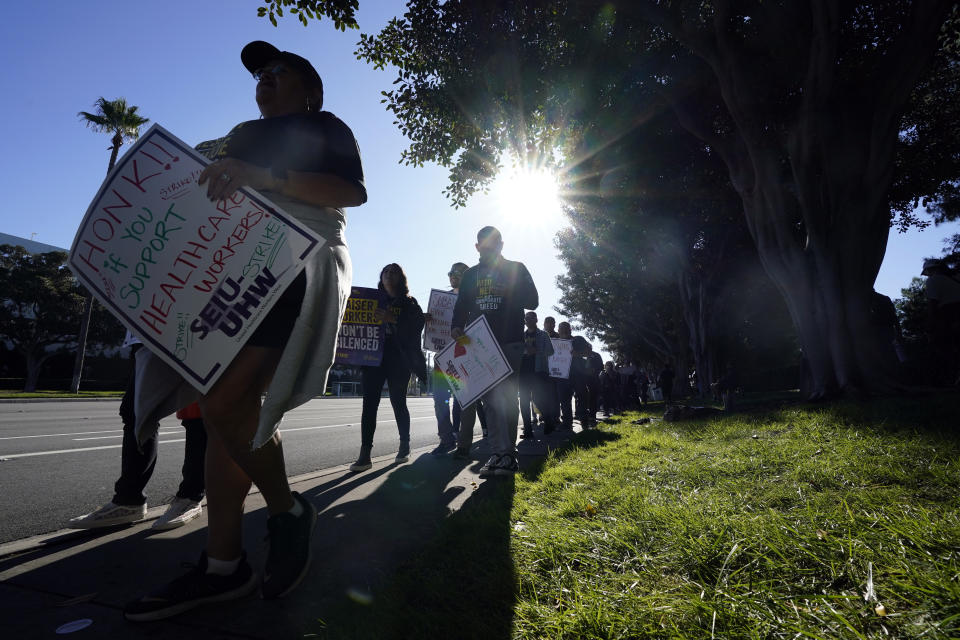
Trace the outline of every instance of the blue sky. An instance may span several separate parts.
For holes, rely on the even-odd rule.
[[[425,305],[431,287],[446,288],[448,268],[455,260],[475,264],[475,232],[487,223],[500,227],[505,237],[504,256],[526,262],[541,292],[540,316],[551,315],[559,297],[554,280],[562,270],[553,247],[553,236],[565,223],[560,213],[533,220],[509,208],[509,202],[492,194],[475,196],[465,209],[454,210],[442,194],[447,171],[434,165],[415,169],[398,163],[406,143],[381,103],[380,92],[389,88],[396,75],[391,71],[377,71],[353,57],[359,31],[338,32],[327,19],[306,28],[285,17],[277,28],[255,15],[259,0],[221,0],[146,2],[89,0],[45,3],[42,11],[35,3],[12,3],[5,7],[0,29],[4,99],[0,105],[3,150],[0,183],[8,201],[0,220],[0,231],[68,248],[81,218],[104,177],[109,156],[109,138],[85,128],[75,114],[92,110],[97,97],[124,97],[143,114],[190,144],[224,135],[236,123],[258,117],[252,79],[239,62],[239,50],[249,41],[262,39],[311,59],[325,81],[325,106],[352,127],[363,155],[370,202],[348,212],[347,236],[354,264],[354,285],[374,286],[382,265],[396,261],[406,269],[413,294]],[[892,233],[887,254],[875,288],[895,299],[918,271],[923,257],[941,254],[943,237],[960,232],[958,224],[903,234]],[[358,16],[362,33],[373,33],[405,8],[400,0],[361,0]]]

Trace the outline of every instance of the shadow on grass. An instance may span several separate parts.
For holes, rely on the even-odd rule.
[[[511,553],[512,511],[515,488],[514,477],[501,477],[480,481],[460,509],[452,513],[435,513],[436,534],[381,584],[368,593],[353,593],[337,607],[331,609],[313,631],[323,638],[375,638],[379,639],[442,638],[506,640],[512,637],[514,609],[517,600],[518,582]],[[422,491],[436,491],[437,487],[411,487],[409,478],[398,470],[368,500],[430,500]],[[551,459],[562,458],[574,451],[604,444],[620,438],[617,434],[596,430],[578,433],[552,451]],[[395,522],[371,519],[365,533],[375,545],[379,536],[389,545]],[[525,458],[521,473],[525,479],[537,479],[547,463],[545,458]],[[355,562],[364,563],[364,557],[355,557]],[[445,504],[450,497],[440,494]]]
[[[588,449],[619,440],[621,436],[613,432],[596,429],[591,429],[576,433],[557,447],[550,449],[549,457],[538,457],[532,459],[522,467],[521,472],[524,479],[534,481],[540,476],[547,464],[552,464],[579,450]]]
[[[957,416],[960,412],[960,393],[950,390],[945,390],[932,393],[905,396],[878,398],[856,402],[852,401],[839,401],[819,407],[836,423],[871,427],[887,433],[914,434],[927,434],[955,440],[960,432],[960,421]]]

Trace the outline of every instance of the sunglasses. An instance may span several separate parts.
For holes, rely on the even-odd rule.
[[[265,73],[269,73],[274,76],[280,75],[286,73],[289,69],[287,65],[281,63],[271,67],[266,67],[259,69],[253,73],[253,78],[259,82]]]

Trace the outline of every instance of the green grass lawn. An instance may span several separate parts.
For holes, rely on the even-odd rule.
[[[123,396],[123,391],[81,391],[75,394],[65,391],[39,391],[29,392],[0,390],[0,399],[36,399],[41,398],[56,399],[97,398],[119,398]]]
[[[510,480],[483,483],[468,504],[441,524],[436,541],[377,590],[374,602],[348,602],[317,631],[329,637],[414,638],[960,638],[960,444],[957,437],[959,395],[923,398],[874,400],[860,404],[792,405],[688,422],[633,425],[634,413],[574,438],[572,444]]]

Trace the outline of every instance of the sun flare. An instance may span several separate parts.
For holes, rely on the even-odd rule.
[[[556,176],[547,170],[512,167],[501,173],[494,182],[491,191],[495,198],[498,207],[506,217],[519,226],[558,227],[561,223],[562,210],[560,196],[560,186]]]

